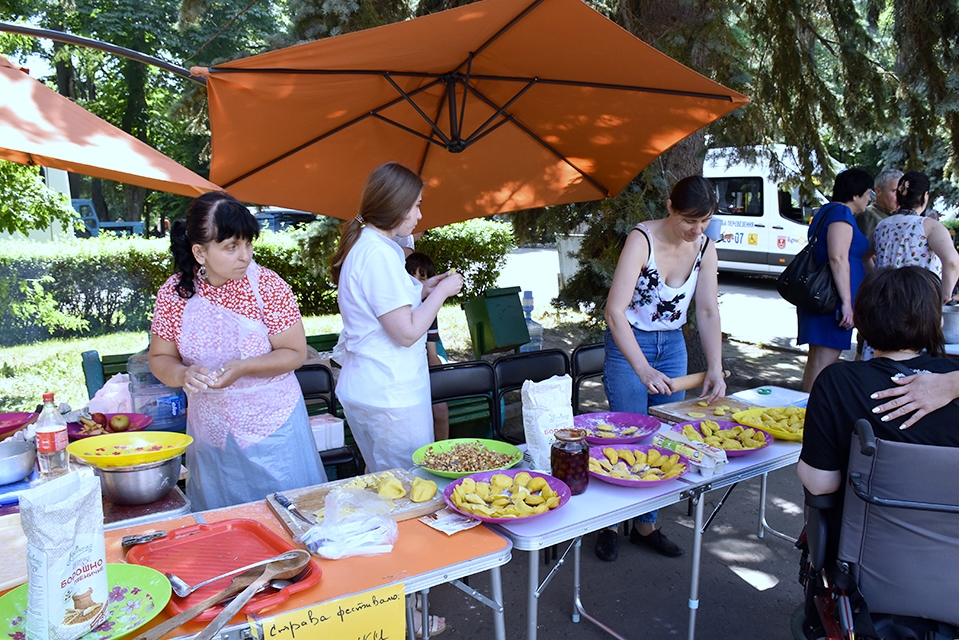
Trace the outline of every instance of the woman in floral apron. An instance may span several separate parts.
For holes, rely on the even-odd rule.
[[[159,289],[153,321],[149,363],[155,376],[170,387],[184,387],[188,398],[187,433],[195,439],[186,454],[190,474],[186,493],[196,511],[261,500],[270,493],[323,483],[327,479],[315,445],[300,387],[293,372],[306,360],[306,341],[300,313],[290,288],[276,273],[258,266],[252,259],[252,242],[260,228],[246,207],[224,192],[212,192],[199,197],[190,205],[186,221],[176,221],[171,228],[171,248],[178,272]]]

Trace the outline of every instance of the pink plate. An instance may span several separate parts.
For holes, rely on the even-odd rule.
[[[762,449],[771,444],[774,440],[773,436],[758,429],[753,430],[762,434],[765,439],[765,444],[759,447],[751,449],[725,449],[728,458],[736,457],[740,457]],[[676,432],[682,432],[684,426],[691,425],[701,435],[703,435],[699,426],[704,419],[672,425],[671,431]],[[737,427],[748,428],[736,422],[722,421],[714,421],[719,425],[721,429],[731,429]]]
[[[586,441],[591,444],[609,444],[618,445],[636,443],[659,431],[661,427],[660,421],[656,418],[647,415],[621,412],[601,412],[597,413],[582,414],[574,416],[574,428],[587,430]],[[596,425],[603,423],[611,425],[614,429],[610,432],[617,435],[613,438],[604,438],[590,434],[597,432]],[[637,431],[627,436],[620,435],[623,430],[631,427],[637,427]]]
[[[512,523],[529,520],[537,517],[546,515],[561,508],[569,501],[571,494],[569,487],[562,481],[550,475],[530,470],[517,470],[501,470],[477,473],[456,480],[448,485],[443,492],[444,499],[449,508],[463,515],[489,523]],[[467,478],[471,478],[476,482],[488,482],[493,475],[503,474],[512,478],[522,472],[526,472],[532,477],[543,477],[549,485],[558,495],[561,503],[556,508],[541,514],[536,514],[524,517],[504,518],[489,517],[470,513],[461,510],[453,503],[451,496],[456,487]]]
[[[11,413],[0,413],[0,439],[3,439],[3,435],[13,432],[34,420],[38,415],[37,413],[25,412],[15,412]]]
[[[108,421],[108,425],[104,429],[104,434],[85,434],[79,433],[83,426],[78,422],[71,422],[67,424],[68,434],[70,440],[77,440],[100,435],[118,433],[109,428],[109,421],[113,416],[122,414],[116,413],[106,413],[105,415]],[[129,426],[123,433],[141,431],[145,429],[153,422],[153,418],[149,415],[136,413],[126,413],[130,420]]]
[[[679,462],[686,464],[685,471],[678,476],[665,480],[646,481],[642,480],[632,480],[610,477],[591,471],[589,472],[591,476],[599,480],[613,484],[629,487],[638,487],[657,486],[670,481],[675,480],[689,472],[691,466],[688,459],[680,455]],[[641,451],[646,453],[653,448],[668,457],[675,454],[672,451],[651,445],[634,445],[622,446],[618,445],[613,448],[620,449],[628,449],[634,451]],[[607,459],[603,452],[603,447],[590,447],[590,457],[598,460]]]

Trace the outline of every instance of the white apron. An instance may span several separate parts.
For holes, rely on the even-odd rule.
[[[187,433],[195,439],[186,453],[190,477],[187,486],[187,495],[195,511],[218,508],[262,499],[271,493],[327,482],[312,434],[300,388],[292,371],[272,378],[242,377],[225,389],[212,389],[188,394]],[[268,330],[262,319],[256,321],[214,304],[195,294],[184,307],[181,332],[177,345],[185,365],[202,365],[213,372],[231,360],[252,358],[272,351]],[[259,267],[251,263],[247,274],[262,315],[263,305],[258,288]]]

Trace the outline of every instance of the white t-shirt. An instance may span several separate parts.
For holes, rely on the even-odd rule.
[[[359,239],[349,252],[341,269],[338,291],[339,306],[344,324],[337,349],[347,352],[341,361],[344,371],[351,369],[348,380],[362,380],[363,392],[370,402],[380,406],[404,406],[410,403],[411,387],[425,386],[428,395],[428,375],[425,351],[426,333],[411,347],[402,347],[389,337],[379,319],[382,315],[404,306],[416,309],[421,303],[422,285],[406,272],[402,250],[396,243],[369,228],[364,228]],[[355,396],[361,389],[353,388],[343,390]],[[344,383],[344,375],[340,374],[340,383]]]

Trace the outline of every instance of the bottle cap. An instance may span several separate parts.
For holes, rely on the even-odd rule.
[[[44,393],[42,396],[42,401],[45,403],[50,402],[54,402],[54,393]]]

